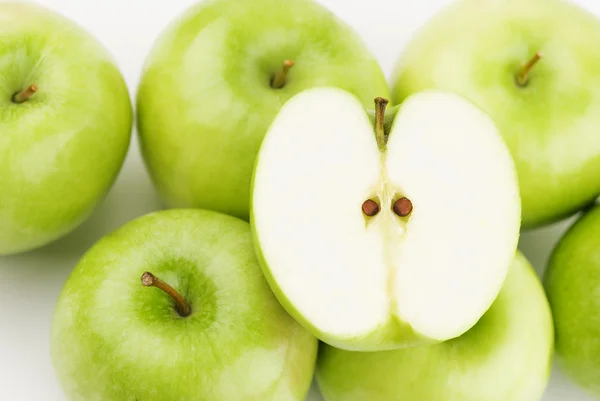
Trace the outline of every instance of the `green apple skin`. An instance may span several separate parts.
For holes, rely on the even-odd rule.
[[[400,102],[412,93],[431,88],[442,89],[460,93],[482,107],[497,123],[515,160],[521,188],[524,229],[552,222],[573,213],[593,201],[600,192],[600,88],[598,69],[600,65],[600,52],[594,51],[600,42],[600,23],[595,16],[563,0],[460,0],[433,18],[408,45],[398,63],[392,84],[392,96],[395,102]],[[544,56],[531,70],[527,86],[521,87],[516,84],[515,77],[520,67],[540,50]]]
[[[600,399],[600,327],[598,323],[600,319],[600,205],[588,212],[570,228],[558,244],[551,257],[545,279],[545,285],[555,321],[557,358],[562,369],[578,383]]]
[[[249,225],[244,221],[212,211],[177,209],[154,213],[134,220],[101,240],[85,255],[68,280],[60,297],[53,320],[51,339],[52,360],[69,401],[127,401],[138,400],[219,401],[303,401],[313,379],[318,342],[285,312],[271,292],[257,263],[254,253]],[[180,292],[192,307],[192,314],[184,318],[177,313],[170,297],[157,288],[142,287],[140,278],[144,271],[150,271]]]
[[[321,347],[317,368],[317,378],[325,401],[535,401],[541,398],[548,381],[553,351],[553,329],[551,313],[542,287],[528,261],[522,255],[517,254],[504,286],[496,301],[475,327],[459,338],[438,344],[385,352],[367,353],[344,351],[325,345]]]
[[[0,102],[0,255],[22,252],[44,245],[71,231],[87,217],[111,187],[122,165],[129,145],[132,125],[132,108],[127,88],[121,74],[108,53],[93,37],[69,20],[49,10],[36,5],[24,3],[0,3]],[[19,104],[12,102],[13,94],[23,90],[33,84],[39,89],[29,100]]]
[[[154,183],[166,204],[173,207],[195,207],[216,210],[245,219],[249,218],[250,185],[255,159],[264,136],[273,119],[285,101],[305,89],[320,86],[338,87],[353,93],[369,108],[373,108],[373,99],[378,96],[389,97],[389,90],[381,69],[364,44],[352,30],[319,5],[309,0],[255,0],[251,1],[225,0],[210,0],[189,9],[162,34],[146,62],[137,97],[139,138],[144,159]],[[289,73],[286,85],[280,89],[273,89],[269,84],[286,59],[296,62]]]

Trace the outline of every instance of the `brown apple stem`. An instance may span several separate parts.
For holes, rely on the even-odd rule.
[[[517,83],[521,86],[526,86],[529,80],[529,74],[532,69],[538,61],[542,58],[543,54],[541,52],[537,52],[527,63],[523,65],[516,77]]]
[[[394,203],[392,208],[395,214],[399,216],[400,217],[407,217],[412,212],[413,208],[412,202],[407,198],[406,197],[402,197],[402,198],[397,199]]]
[[[21,91],[14,94],[12,98],[13,103],[19,103],[17,104],[23,103],[28,100],[36,93],[38,89],[36,85],[34,84],[33,84]]]
[[[374,98],[375,106],[375,131],[377,143],[380,149],[382,150],[386,147],[386,142],[384,128],[384,123],[385,113],[386,107],[389,102],[388,100],[381,97]]]
[[[289,70],[294,66],[294,62],[290,60],[285,60],[281,69],[273,78],[271,84],[272,88],[279,89],[283,88],[287,81],[287,77]]]
[[[145,272],[141,278],[142,285],[148,287],[155,287],[165,292],[175,301],[177,308],[178,313],[183,317],[188,317],[191,313],[191,308],[179,292],[178,292],[172,287],[149,272]]]

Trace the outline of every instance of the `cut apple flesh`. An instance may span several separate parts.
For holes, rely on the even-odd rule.
[[[346,348],[361,349],[360,340],[395,322],[407,325],[419,336],[436,341],[443,341],[460,335],[473,326],[489,307],[499,292],[516,249],[520,220],[520,202],[516,175],[512,159],[494,124],[483,111],[457,95],[432,91],[414,95],[401,106],[390,132],[386,148],[380,150],[375,139],[373,126],[361,104],[351,95],[338,89],[314,89],[297,95],[286,104],[272,125],[261,147],[254,177],[252,221],[263,268],[276,294],[286,309],[322,340],[344,347],[344,339],[354,339]],[[400,348],[404,341],[401,334],[394,340]]]

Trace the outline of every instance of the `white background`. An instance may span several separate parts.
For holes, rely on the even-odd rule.
[[[0,257],[0,399],[8,401],[66,401],[54,377],[49,356],[49,327],[54,306],[64,281],[83,253],[100,237],[136,217],[160,208],[158,199],[141,164],[137,143],[134,139],[124,168],[116,184],[106,199],[91,218],[72,234],[45,248],[19,256]],[[114,55],[128,83],[133,97],[143,62],[155,39],[165,25],[190,5],[195,0],[40,0],[39,2],[73,19],[93,33]],[[329,8],[353,26],[362,36],[377,57],[388,77],[403,46],[419,26],[450,0],[320,0]],[[549,252],[570,221],[522,234],[520,247],[542,275]],[[555,369],[544,401],[591,401]],[[579,4],[600,15],[600,3],[596,0],[577,0]],[[310,401],[322,400],[314,389],[309,396]]]

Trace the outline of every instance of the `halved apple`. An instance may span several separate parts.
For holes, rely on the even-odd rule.
[[[455,338],[470,329],[488,309],[499,293],[516,250],[520,224],[520,199],[515,168],[508,150],[493,122],[482,110],[458,95],[433,91],[413,95],[400,106],[388,133],[384,132],[385,99],[376,99],[375,124],[354,96],[339,89],[321,88],[306,91],[289,100],[275,119],[261,146],[254,174],[251,217],[257,252],[264,272],[274,292],[286,310],[322,341],[342,349],[367,351],[392,349]]]

